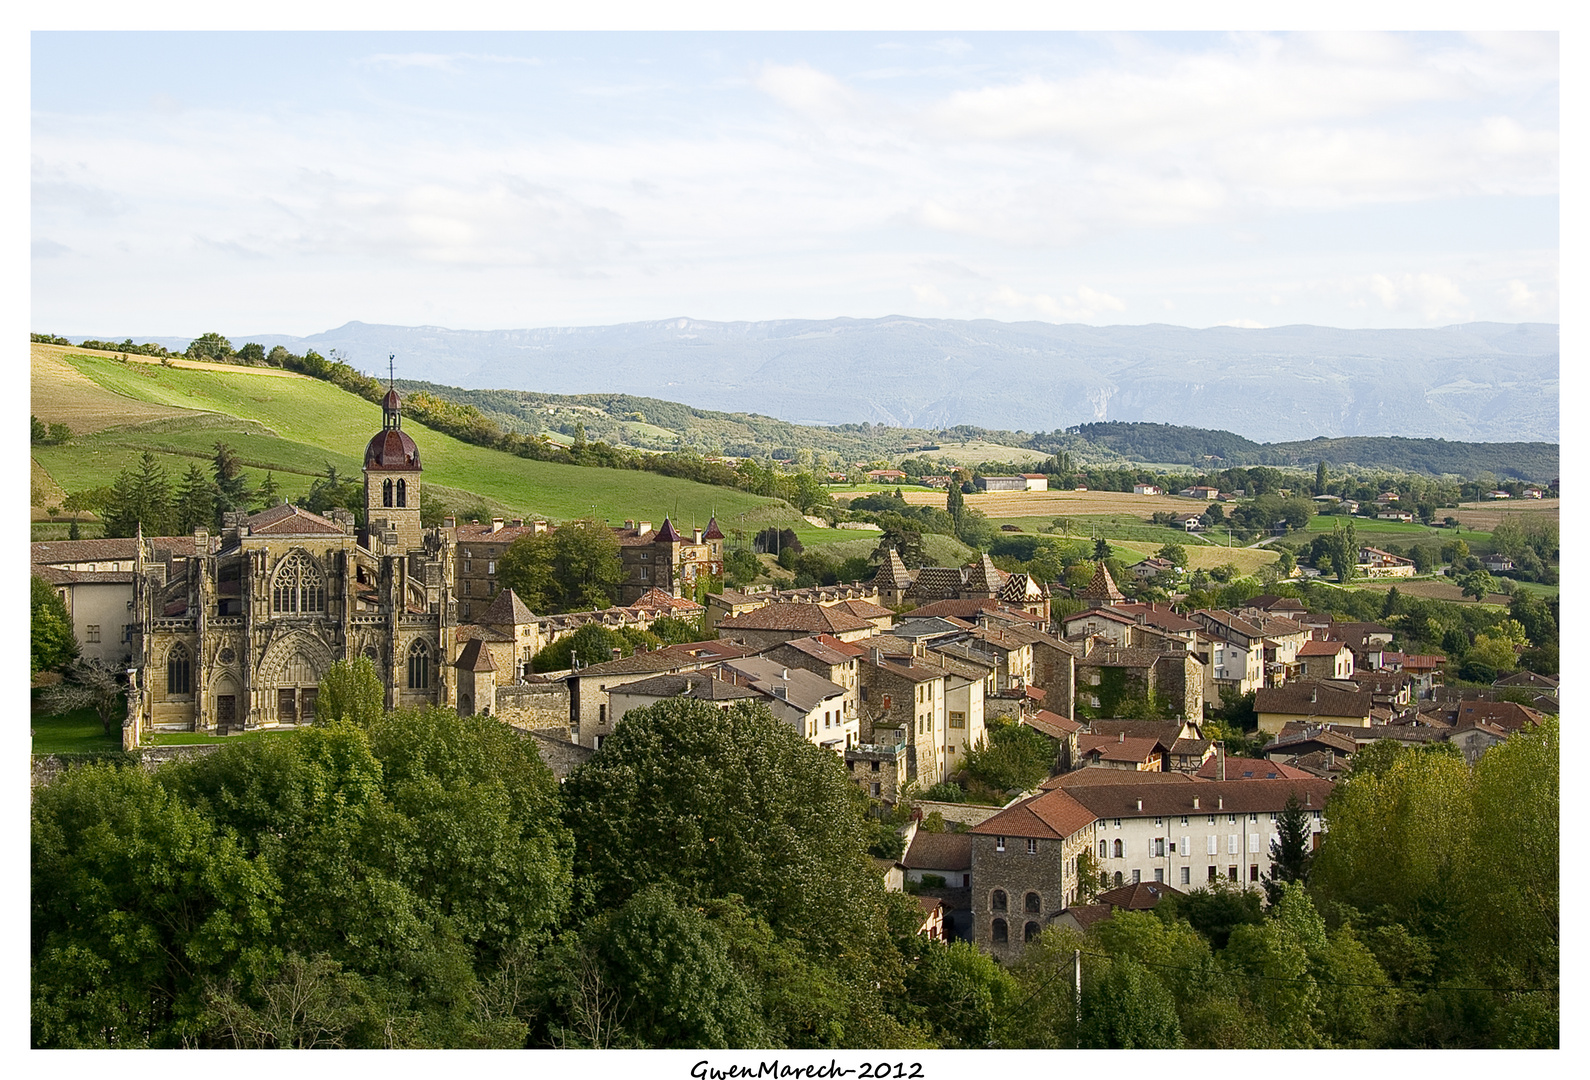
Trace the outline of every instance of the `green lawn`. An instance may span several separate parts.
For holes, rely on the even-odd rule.
[[[202,733],[184,732],[159,732],[151,733],[141,739],[143,744],[157,746],[188,745],[209,744],[213,743],[228,744],[234,741],[254,740],[260,738],[292,735],[294,728],[285,730],[260,730],[225,736],[214,736]]]
[[[381,426],[380,407],[323,382],[238,372],[123,364],[107,359],[70,355],[67,360],[105,389],[145,401],[196,410],[193,416],[101,432],[58,447],[35,447],[40,464],[68,491],[110,484],[117,473],[145,449],[152,449],[175,479],[194,461],[207,461],[217,440],[231,443],[256,474],[272,468],[290,496],[298,496],[329,462],[347,475],[358,476],[365,444]],[[723,527],[794,523],[800,519],[782,503],[739,491],[639,471],[598,469],[529,460],[459,441],[410,421],[405,424],[421,447],[426,482],[475,494],[509,514],[565,520],[591,515],[617,522],[630,517],[659,521],[665,516],[702,525],[716,512]]]
[[[117,751],[121,749],[120,729],[110,736],[104,732],[97,714],[91,709],[82,709],[70,713],[48,716],[34,715],[31,720],[32,738],[32,753],[36,755],[86,753]]]

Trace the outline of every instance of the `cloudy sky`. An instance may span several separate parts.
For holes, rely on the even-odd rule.
[[[543,34],[35,33],[31,41],[32,329],[73,335],[308,334],[353,320],[482,329],[611,323],[682,316],[720,320],[902,315],[1063,322],[1407,327],[1558,319],[1558,44],[1555,34]]]

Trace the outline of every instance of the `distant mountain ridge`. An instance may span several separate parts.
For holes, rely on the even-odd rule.
[[[609,326],[476,331],[352,323],[309,337],[242,335],[231,340],[339,353],[365,371],[384,369],[388,353],[396,353],[404,377],[473,388],[522,389],[561,394],[620,392],[731,412],[756,412],[804,424],[875,423],[933,429],[969,424],[995,429],[1044,431],[1101,421],[1151,422],[1230,431],[1261,442],[1383,435],[1489,442],[1559,441],[1558,327],[1553,324],[1474,323],[1433,329],[1359,330],[1296,326],[1262,329],[1060,325],[888,317],[877,319],[787,320],[724,323],[683,318]],[[180,349],[188,339],[162,338],[159,343]]]

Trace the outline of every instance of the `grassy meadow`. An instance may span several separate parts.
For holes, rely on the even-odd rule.
[[[194,461],[206,466],[217,441],[233,445],[258,483],[270,469],[289,497],[299,497],[330,463],[346,476],[358,476],[365,444],[381,425],[380,407],[324,382],[278,371],[217,365],[122,363],[110,355],[34,345],[32,411],[46,422],[66,422],[79,434],[63,446],[34,446],[35,478],[69,492],[108,484],[146,449],[154,452],[175,481]],[[507,515],[565,520],[592,515],[612,521],[633,517],[660,521],[666,514],[687,527],[716,513],[725,529],[795,524],[801,520],[787,504],[734,490],[636,471],[599,469],[529,460],[464,442],[405,420],[421,451],[427,485],[455,506],[479,499]],[[103,422],[119,410],[126,421],[118,426]]]

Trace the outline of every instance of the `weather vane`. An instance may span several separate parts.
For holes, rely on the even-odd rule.
[[[395,381],[394,370],[395,354],[389,354],[389,388],[393,388]]]

